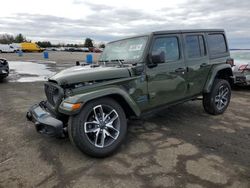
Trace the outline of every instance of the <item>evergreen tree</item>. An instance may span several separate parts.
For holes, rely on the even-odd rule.
[[[105,44],[103,43],[102,42],[99,46],[99,48],[105,48]]]
[[[93,47],[93,40],[89,38],[86,38],[85,40],[84,47],[89,47],[87,48],[92,47]]]
[[[15,38],[14,42],[19,43],[27,41],[26,40],[26,39],[21,33],[19,34],[15,37]]]

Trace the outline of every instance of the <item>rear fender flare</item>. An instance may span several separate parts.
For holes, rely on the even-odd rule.
[[[204,87],[203,92],[204,93],[209,93],[211,91],[214,81],[216,78],[219,72],[220,71],[224,70],[229,72],[230,79],[231,78],[233,78],[233,74],[232,70],[231,65],[227,64],[219,64],[221,65],[217,65],[213,67],[212,68],[207,79],[207,81]]]

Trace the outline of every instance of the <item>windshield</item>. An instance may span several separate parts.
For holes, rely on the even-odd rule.
[[[132,38],[130,39],[126,39],[119,41],[114,42],[107,44],[99,60],[100,61],[104,61],[121,60],[125,62],[128,61],[132,61],[137,60],[141,58],[143,54],[148,38],[147,36],[143,36],[143,37]]]

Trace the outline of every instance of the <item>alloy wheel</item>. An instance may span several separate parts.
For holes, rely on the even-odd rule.
[[[99,106],[95,106],[89,114],[87,118],[87,120],[84,124],[84,131],[87,136],[87,137],[91,144],[93,144],[95,147],[102,148],[106,147],[112,144],[118,137],[120,133],[120,119],[118,114],[115,109],[114,110],[111,106],[105,105],[97,105]]]
[[[221,110],[227,106],[229,99],[228,100],[229,92],[229,88],[224,85],[223,85],[219,87],[217,94],[215,97],[215,104],[218,110]]]

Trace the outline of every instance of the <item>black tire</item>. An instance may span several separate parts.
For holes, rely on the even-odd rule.
[[[93,157],[106,157],[114,153],[121,145],[125,138],[127,133],[127,120],[124,111],[120,105],[114,100],[110,98],[101,98],[86,103],[80,113],[75,116],[70,117],[68,127],[68,134],[72,144],[78,148],[84,153]],[[103,121],[101,121],[106,119],[99,116],[102,113],[97,113],[98,109],[100,112],[100,108],[104,112],[102,117],[106,116],[108,124]],[[97,122],[96,117],[96,113],[98,117],[98,122],[104,122],[99,124],[95,123],[86,123],[89,122]],[[104,136],[104,142],[102,142],[102,138],[103,134],[107,136]],[[106,127],[109,123],[113,128],[109,127]],[[86,133],[88,128],[91,132]],[[100,144],[96,141],[100,140]],[[105,140],[107,144],[105,145]],[[100,131],[96,131],[97,129]],[[97,132],[92,131],[94,130]]]
[[[210,114],[215,115],[221,114],[224,113],[228,106],[230,102],[231,94],[231,87],[228,81],[226,80],[221,79],[217,79],[215,80],[210,93],[207,93],[203,94],[203,106],[205,111]],[[227,90],[227,94],[222,98],[219,93],[221,89],[225,89],[226,92]],[[222,101],[224,102],[221,102]],[[220,106],[221,105],[223,106]]]
[[[8,76],[3,76],[5,77],[0,77],[0,82],[5,81],[7,77]]]

